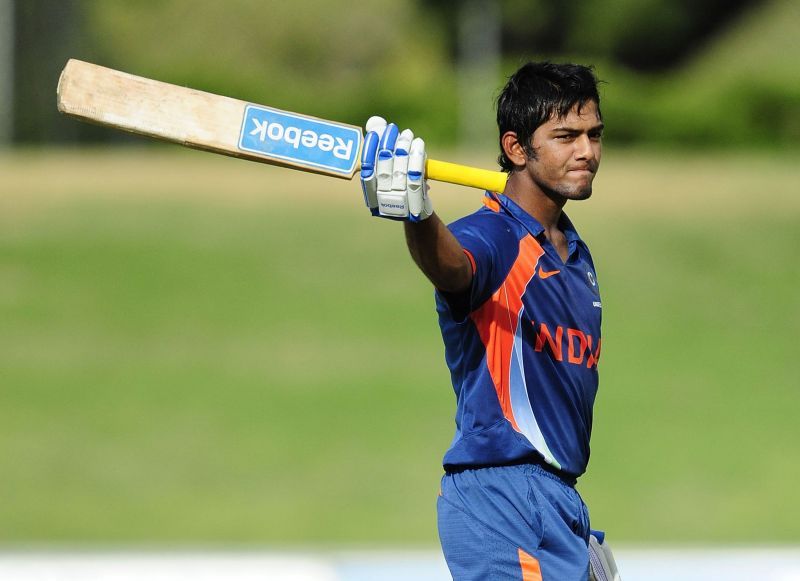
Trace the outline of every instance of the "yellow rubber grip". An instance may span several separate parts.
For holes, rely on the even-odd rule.
[[[443,182],[467,186],[499,193],[503,192],[508,177],[506,173],[482,169],[446,162],[429,159],[426,162],[426,174],[427,178]]]

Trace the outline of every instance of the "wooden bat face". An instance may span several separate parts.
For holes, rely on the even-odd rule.
[[[70,58],[61,75],[57,91],[59,111],[75,118],[207,151],[348,179],[357,171],[363,131],[359,127],[249,103],[239,100],[140,77]]]

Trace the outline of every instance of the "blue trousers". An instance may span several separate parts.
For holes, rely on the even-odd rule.
[[[589,568],[588,541],[590,531],[588,511],[574,485],[536,464],[523,464],[510,466],[480,468],[445,474],[437,504],[439,535],[444,555],[454,581],[587,581]]]

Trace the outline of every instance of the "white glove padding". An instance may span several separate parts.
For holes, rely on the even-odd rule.
[[[617,566],[611,550],[607,542],[605,542],[604,534],[598,531],[593,531],[589,538],[590,576],[590,581],[622,581]]]
[[[428,218],[433,212],[432,206],[427,194],[427,183],[425,177],[425,145],[423,139],[415,138],[412,131],[407,129],[400,133],[395,124],[386,124],[385,120],[379,117],[371,117],[367,123],[362,158],[361,180],[365,203],[373,215],[395,219],[414,221],[420,221]]]

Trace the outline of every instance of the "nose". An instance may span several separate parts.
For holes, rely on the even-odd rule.
[[[577,160],[596,160],[597,154],[592,141],[587,134],[581,134],[575,141],[575,156]]]

